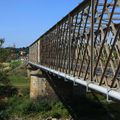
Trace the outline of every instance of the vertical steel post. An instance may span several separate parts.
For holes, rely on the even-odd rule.
[[[91,14],[92,12],[91,17],[91,58],[90,63],[91,67],[91,71],[90,76],[92,82],[93,80],[93,62],[94,58],[93,54],[94,50],[94,0],[91,0]]]
[[[69,46],[68,51],[69,57],[68,70],[69,75],[71,71],[71,69],[70,71],[71,67],[71,23],[72,25],[71,20],[71,16],[70,13],[68,18],[69,20]]]
[[[38,42],[38,63],[40,63],[40,39]]]

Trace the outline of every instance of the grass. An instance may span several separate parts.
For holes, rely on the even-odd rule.
[[[10,62],[10,66],[13,70],[14,69],[21,65],[23,63],[19,60],[15,60]]]
[[[54,100],[54,98],[50,99],[46,96],[42,97],[39,98],[41,99],[34,101],[30,100],[29,95],[29,80],[27,76],[26,69],[26,67],[21,64],[15,62],[15,61],[9,66],[12,66],[12,70],[7,73],[8,75],[8,79],[10,80],[11,86],[13,86],[17,89],[18,93],[8,98],[6,105],[5,103],[6,108],[0,112],[0,116],[2,116],[2,118],[0,118],[0,120],[3,119],[8,119],[8,117],[14,120],[16,117],[16,115],[18,119],[19,118],[27,120],[31,119],[36,120],[37,120],[40,118],[42,119],[50,117],[61,118],[65,118],[69,117],[69,114],[67,110],[62,103],[58,100]]]
[[[26,67],[21,65],[19,65],[13,69],[8,73],[8,77],[12,86],[13,86],[17,89],[19,93],[12,96],[8,98],[8,99],[6,102],[0,103],[0,120],[8,120],[8,117],[12,119],[13,120],[17,117],[17,118],[26,120],[33,119],[31,120],[45,119],[49,117],[57,118],[59,119],[60,118],[64,119],[69,118],[70,115],[68,111],[64,106],[59,100],[54,100],[54,98],[51,98],[51,99],[46,96],[42,97],[38,100],[34,101],[30,100],[29,95],[29,81],[27,77],[26,71]],[[106,100],[104,96],[98,95],[97,96],[102,103],[100,105],[97,99],[95,99],[95,95],[93,95],[91,94],[93,93],[89,94],[86,96],[90,99],[85,98],[87,99],[80,99],[82,98],[75,100],[73,105],[77,114],[79,114],[79,116],[82,120],[82,117],[87,118],[93,117],[100,120],[106,119],[105,116],[108,118],[107,116],[109,116],[107,114],[113,115],[117,120],[119,120],[120,116],[119,112],[120,108],[120,103],[119,105],[116,103],[108,104],[105,102],[104,101]],[[94,112],[94,116],[92,116],[93,114]]]
[[[29,86],[29,81],[27,77],[19,75],[13,75],[9,76],[9,79],[12,85],[18,88],[28,88]]]
[[[27,120],[31,119],[36,120],[39,118],[43,119],[46,118],[50,117],[57,118],[67,118],[69,117],[69,113],[68,112],[64,106],[60,101],[54,101],[54,102],[51,100],[46,99],[45,97],[40,99],[40,100],[33,101],[29,99],[29,96],[20,97],[16,96],[10,98],[8,103],[9,107],[8,106],[7,112],[10,116],[12,119],[14,116],[18,116],[22,118],[26,118]],[[30,115],[30,119],[29,117]]]
[[[11,83],[14,87],[21,88],[28,88],[29,86],[29,81],[27,75],[27,71],[26,73],[27,69],[26,71],[26,66],[21,63],[21,61],[12,61],[10,64],[10,65],[12,69],[12,70],[8,72],[8,77]]]

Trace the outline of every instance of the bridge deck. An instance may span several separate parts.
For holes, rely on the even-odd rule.
[[[93,86],[95,90],[100,91],[104,89],[102,93],[111,93],[115,95],[114,98],[118,98],[120,100],[120,61],[120,0],[85,0],[76,7],[76,8],[67,15],[60,21],[44,34],[33,43],[29,47],[29,60],[31,64],[36,66],[40,68],[47,68],[43,70],[49,70],[52,72],[61,74],[65,77],[72,78],[72,81],[76,80],[79,84],[81,79],[83,84],[85,81],[85,86],[89,86],[88,83]]]

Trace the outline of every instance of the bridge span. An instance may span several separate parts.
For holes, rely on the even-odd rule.
[[[72,81],[74,85],[80,84],[86,87],[86,92],[89,89],[97,91],[106,95],[108,100],[110,96],[111,97],[120,100],[120,0],[83,0],[76,8],[69,13],[61,20],[57,23],[45,33],[41,36],[33,43],[29,47],[29,64],[35,67],[43,70],[43,71],[52,73],[64,78],[65,80]]]

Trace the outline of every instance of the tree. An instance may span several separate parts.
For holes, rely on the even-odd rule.
[[[5,41],[4,38],[0,38],[0,48],[1,48]]]
[[[9,49],[4,48],[0,48],[0,61],[1,63],[4,62],[8,61],[11,56],[11,50]]]
[[[0,63],[5,62],[7,61],[11,54],[11,49],[7,49],[2,47],[5,41],[4,38],[0,38]]]

